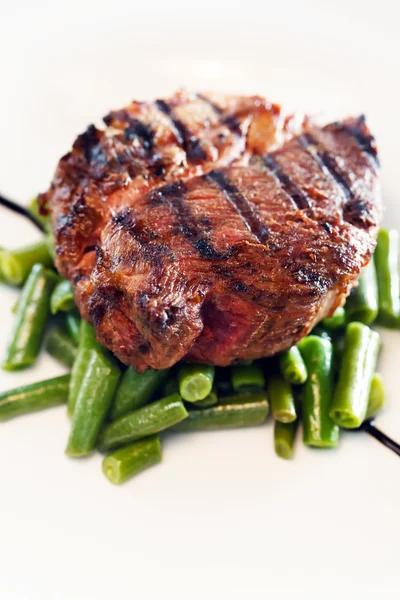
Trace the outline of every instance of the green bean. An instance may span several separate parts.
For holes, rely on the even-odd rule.
[[[0,254],[0,270],[6,283],[17,286],[23,284],[26,280],[35,264],[41,264],[48,267],[52,265],[53,261],[44,238],[43,240],[25,247],[13,250],[2,250]]]
[[[74,308],[75,304],[72,284],[66,280],[61,280],[55,288],[51,297],[50,307],[53,315],[60,311],[67,312]]]
[[[379,310],[378,319],[381,324],[390,327],[397,327],[400,307],[399,300],[399,295],[400,291],[399,286],[398,261],[399,257],[398,240],[398,232],[394,230],[381,229],[378,236],[378,240],[374,258],[377,277]]]
[[[73,310],[64,314],[65,324],[68,332],[70,336],[76,344],[79,344],[80,336],[80,332],[81,320],[79,314],[77,310]]]
[[[145,406],[125,415],[114,421],[105,428],[100,436],[99,445],[102,450],[107,450],[118,447],[159,432],[168,428],[186,418],[189,415],[178,393],[167,397]]]
[[[110,413],[110,418],[114,420],[148,403],[166,379],[168,375],[168,370],[156,371],[150,369],[139,375],[132,367],[128,367],[122,377],[113,402]]]
[[[374,374],[380,345],[379,334],[369,329],[369,327],[360,323],[352,322],[346,328],[345,349],[339,373],[339,377],[330,412],[331,419],[343,428],[358,428],[364,420],[367,412],[369,391],[371,386],[371,381]]]
[[[47,336],[45,346],[48,353],[55,359],[69,368],[71,368],[77,355],[77,347],[71,338],[62,328],[57,326],[52,329]]]
[[[385,403],[385,387],[384,382],[382,377],[379,373],[375,373],[372,379],[369,393],[367,413],[365,418],[369,419],[374,416],[384,407]]]
[[[265,378],[262,370],[257,364],[251,364],[249,365],[239,365],[231,368],[231,377],[232,387],[234,391],[239,393],[254,392],[261,390],[265,387]]]
[[[158,435],[154,435],[141,440],[137,441],[132,444],[119,449],[110,454],[103,459],[102,468],[103,472],[112,484],[120,484],[147,468],[161,461],[161,449],[160,440]]]
[[[368,325],[376,320],[378,313],[378,293],[376,272],[373,259],[363,270],[359,279],[358,287],[355,288],[347,300],[345,310],[348,321],[354,321],[361,322]]]
[[[110,407],[113,396],[117,386],[120,375],[120,370],[114,358],[95,350],[91,350],[90,356],[77,398],[72,417],[71,430],[66,450],[66,454],[72,457],[86,456],[92,452],[95,446],[102,426]]]
[[[194,402],[206,398],[211,391],[213,386],[215,371],[214,367],[200,364],[184,364],[180,367],[178,375],[180,394],[183,399],[189,402]]]
[[[293,384],[303,384],[307,378],[307,370],[303,359],[297,346],[292,346],[289,350],[282,352],[279,356],[280,369],[283,376],[287,381]]]
[[[2,367],[5,370],[14,370],[26,368],[34,363],[39,353],[43,336],[49,313],[50,296],[57,279],[55,274],[38,264],[34,266],[24,286],[20,299],[14,321],[14,325]]]
[[[289,423],[295,421],[297,416],[296,413],[295,401],[292,389],[291,384],[280,375],[272,375],[268,380],[267,392],[273,416],[276,420],[285,423]]]
[[[63,375],[63,376],[19,387],[12,390],[0,393],[0,422],[20,415],[37,411],[47,408],[65,403],[68,397],[68,391],[70,375]]]
[[[258,425],[264,423],[268,415],[268,403],[265,391],[254,394],[250,394],[243,396],[235,396],[222,398],[217,406],[215,406],[201,410],[191,410],[185,420],[170,429],[174,431],[186,431],[213,430]]]
[[[215,385],[210,393],[205,399],[198,401],[194,404],[193,404],[191,408],[206,408],[217,405],[218,403],[218,398],[216,386]]]
[[[78,349],[76,357],[72,367],[70,387],[68,403],[68,416],[72,417],[75,407],[77,399],[79,393],[87,370],[87,366],[91,360],[93,351],[101,353],[103,349],[97,341],[95,337],[95,329],[83,320],[82,319],[80,326],[80,335]]]
[[[292,459],[295,439],[298,426],[298,420],[288,423],[284,423],[279,421],[275,421],[274,430],[274,445],[275,453],[281,458],[288,460]]]
[[[40,213],[38,199],[34,198],[28,205],[28,209],[31,214],[39,225],[41,225],[46,231],[50,231],[51,227],[50,218],[48,215],[41,215]]]
[[[328,317],[322,320],[321,325],[329,330],[333,330],[341,328],[345,325],[346,317],[346,313],[344,307],[338,307],[335,311],[331,317]]]
[[[303,440],[306,445],[314,447],[333,447],[337,445],[339,434],[339,429],[331,420],[329,416],[329,409],[331,402],[333,390],[333,349],[331,341],[315,336],[307,336],[300,342],[299,347],[308,371],[308,378],[304,386],[302,398]]]

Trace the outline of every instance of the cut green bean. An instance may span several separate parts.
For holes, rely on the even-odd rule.
[[[114,358],[92,349],[90,356],[77,398],[72,417],[71,430],[66,450],[66,454],[72,457],[78,457],[90,454],[95,447],[100,431],[110,407],[112,399],[116,389],[120,375],[120,370]]]
[[[0,254],[0,270],[6,283],[13,285],[18,286],[24,283],[28,277],[32,269],[35,264],[40,264],[46,267],[52,266],[53,260],[49,252],[45,238],[43,240],[25,247],[13,250],[2,250]]]
[[[398,266],[399,257],[398,238],[398,232],[394,230],[381,229],[378,236],[378,240],[374,258],[378,287],[378,296],[379,308],[378,319],[381,324],[390,327],[398,327],[400,305],[399,298],[400,292]]]
[[[367,414],[365,418],[369,419],[377,414],[384,407],[386,398],[385,397],[385,387],[384,382],[382,377],[379,373],[375,373],[372,379],[369,393]]]
[[[26,368],[34,363],[39,353],[45,329],[49,315],[50,296],[57,279],[55,274],[38,264],[34,266],[25,284],[19,301],[12,332],[2,367],[5,370],[14,370]]]
[[[54,315],[60,311],[66,312],[72,310],[75,305],[73,290],[72,284],[66,280],[61,280],[57,285],[52,293],[50,305],[52,314]]]
[[[72,367],[70,389],[68,403],[68,416],[72,417],[75,407],[77,399],[79,393],[87,370],[87,366],[91,360],[93,351],[98,352],[101,354],[104,350],[97,341],[95,337],[95,329],[83,320],[82,319],[80,327],[80,333],[78,349],[76,357]]]
[[[103,459],[102,468],[104,474],[112,484],[120,484],[147,468],[161,462],[161,447],[159,435],[151,436],[115,451],[107,456]]]
[[[368,325],[372,323],[376,320],[378,313],[378,291],[376,273],[373,259],[363,270],[359,279],[358,285],[350,295],[346,302],[345,310],[348,321],[356,321]]]
[[[293,384],[303,384],[307,378],[307,370],[303,359],[297,346],[292,346],[289,350],[282,352],[279,356],[280,369],[283,376],[287,381]]]
[[[208,396],[212,389],[214,380],[215,368],[211,366],[199,364],[184,364],[180,367],[178,375],[180,394],[183,399],[189,402],[197,402],[198,400],[202,400]]]
[[[79,344],[80,338],[80,332],[81,320],[79,314],[77,310],[73,310],[68,312],[64,315],[65,320],[65,324],[68,332],[71,337],[76,344]]]
[[[379,334],[373,331],[367,326],[353,321],[346,327],[345,348],[339,373],[339,377],[330,412],[331,419],[343,428],[358,428],[364,420],[368,409],[368,398],[371,385],[371,381],[375,371],[380,344]]]
[[[308,378],[304,386],[302,398],[303,441],[308,446],[324,448],[333,447],[337,445],[339,434],[338,426],[331,421],[329,414],[333,391],[333,349],[331,341],[315,336],[307,336],[300,342],[299,347],[308,371]]]
[[[107,450],[122,446],[137,440],[159,432],[170,427],[186,418],[188,413],[179,394],[174,394],[145,406],[123,416],[113,422],[106,427],[100,437],[99,445],[102,450]]]
[[[344,307],[338,307],[335,311],[331,317],[328,317],[322,320],[321,325],[325,328],[329,330],[334,330],[339,328],[344,327],[346,320],[346,313]]]
[[[214,430],[258,425],[264,423],[267,419],[269,407],[265,391],[254,394],[250,394],[243,396],[235,396],[222,398],[217,406],[212,407],[201,410],[196,409],[189,411],[187,419],[172,427],[171,430],[176,431],[183,431]]]
[[[62,328],[57,326],[50,331],[46,339],[45,347],[48,353],[59,362],[69,368],[71,368],[75,360],[77,353],[77,346],[68,334]]]
[[[17,416],[37,411],[65,403],[68,397],[68,391],[70,375],[63,376],[19,387],[9,391],[0,393],[0,421],[4,421]]]
[[[128,367],[122,377],[113,402],[110,413],[110,418],[114,420],[130,412],[147,404],[164,383],[168,375],[168,370],[164,370],[158,371],[150,369],[139,375],[132,367]]]
[[[288,460],[292,459],[296,434],[298,427],[298,420],[288,423],[284,423],[279,421],[275,421],[274,430],[274,445],[275,453],[281,458]]]
[[[273,417],[278,421],[285,423],[290,423],[296,420],[296,412],[295,401],[291,384],[280,375],[272,375],[268,381],[267,391]]]
[[[265,387],[265,377],[261,368],[256,364],[251,364],[249,365],[239,365],[231,368],[231,377],[232,387],[234,391],[240,393],[255,392],[261,390]]]
[[[194,404],[193,403],[192,408],[206,408],[217,405],[218,403],[218,397],[216,388],[214,385],[214,387],[210,393],[205,399],[198,401]]]

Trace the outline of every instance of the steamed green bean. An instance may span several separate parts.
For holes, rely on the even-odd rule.
[[[180,423],[171,428],[174,431],[188,431],[209,430],[242,427],[263,424],[267,419],[269,406],[265,392],[260,392],[243,396],[235,396],[222,398],[218,405],[200,410],[195,409],[190,411],[186,419]]]
[[[181,364],[178,374],[179,388],[181,397],[188,402],[196,402],[207,397],[212,390],[215,372],[215,368],[211,366],[199,364]]]
[[[278,375],[271,375],[268,381],[267,391],[273,417],[278,421],[285,423],[289,423],[295,421],[297,416],[293,391],[290,383],[283,378],[282,376],[277,374]]]
[[[350,295],[346,302],[345,310],[348,321],[356,321],[368,325],[376,320],[378,313],[378,293],[377,280],[374,260],[371,260],[362,272],[357,286]]]
[[[107,450],[119,447],[159,432],[170,427],[186,418],[188,413],[179,394],[175,394],[157,401],[140,408],[125,415],[114,421],[105,428],[100,436],[99,445],[102,450]]]
[[[288,460],[292,459],[296,434],[298,427],[298,420],[288,423],[284,423],[279,421],[275,421],[274,428],[274,445],[275,453],[281,458]]]
[[[389,327],[398,327],[400,306],[399,296],[400,296],[399,274],[398,270],[399,252],[398,232],[393,230],[381,229],[378,235],[378,240],[374,258],[377,277],[379,309],[378,318],[380,323]]]
[[[67,312],[74,308],[75,305],[72,285],[69,281],[65,280],[61,280],[56,286],[52,294],[50,303],[51,311],[53,315],[60,311]]]
[[[232,387],[235,392],[239,393],[256,392],[263,389],[265,386],[265,377],[263,372],[259,365],[253,363],[249,365],[238,365],[231,368],[231,377]]]
[[[35,264],[40,264],[46,267],[52,266],[53,260],[49,252],[48,245],[45,239],[24,247],[13,250],[8,250],[2,249],[0,256],[0,270],[5,282],[11,285],[19,286],[25,282]]]
[[[161,461],[161,449],[160,440],[158,435],[153,435],[117,450],[107,456],[103,459],[102,468],[103,472],[112,484],[120,484],[147,468]]]
[[[33,267],[24,287],[18,304],[11,336],[6,353],[2,368],[6,370],[14,370],[26,368],[34,363],[39,353],[50,310],[50,296],[57,279],[54,273],[44,268],[43,265],[38,264]]]
[[[333,349],[331,341],[315,336],[307,336],[300,342],[299,347],[308,371],[308,378],[304,386],[302,397],[303,440],[306,445],[316,447],[333,447],[337,445],[339,434],[338,426],[331,421],[329,412],[333,391]]]
[[[287,381],[293,384],[303,384],[307,378],[307,369],[303,359],[297,346],[292,346],[291,348],[279,355],[279,359],[280,369],[283,376]]]
[[[114,420],[131,411],[141,407],[151,400],[154,394],[164,383],[168,375],[168,370],[157,371],[150,369],[139,375],[132,367],[128,367],[122,377],[115,395],[110,412],[110,418]]]
[[[346,327],[345,348],[339,373],[339,377],[332,403],[330,414],[333,421],[344,428],[358,428],[364,420],[368,409],[368,398],[371,385],[371,381],[375,371],[380,344],[379,334],[361,323],[353,322]]]
[[[92,349],[90,355],[77,397],[72,416],[71,430],[66,450],[67,455],[75,457],[88,455],[94,450],[100,430],[108,413],[117,385],[120,374],[120,370],[114,358]]]
[[[66,403],[68,396],[68,391],[70,375],[63,375],[63,376],[22,386],[5,392],[0,393],[0,422],[17,416],[37,411],[58,405]]]
[[[385,387],[384,382],[382,377],[379,373],[375,373],[372,379],[369,393],[367,413],[365,418],[368,419],[374,416],[384,407],[385,403]]]

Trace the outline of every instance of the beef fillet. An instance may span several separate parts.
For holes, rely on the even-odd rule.
[[[105,132],[92,126],[76,140],[72,151],[61,159],[50,190],[41,197],[42,208],[51,212],[57,252],[57,268],[74,283],[77,304],[84,318],[95,326],[98,339],[123,361],[139,370],[166,368],[183,359],[225,366],[235,362],[272,355],[291,346],[310,331],[315,324],[342,304],[374,251],[380,216],[379,168],[375,143],[362,117],[352,118],[320,128],[302,119],[284,116],[278,107],[259,97],[244,98],[209,94],[195,96],[180,92],[167,102],[135,103],[106,117]]]

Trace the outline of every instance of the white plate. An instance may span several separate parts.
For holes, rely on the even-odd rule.
[[[297,447],[296,459],[289,464],[273,456],[271,426],[239,431],[175,436],[166,440],[163,463],[120,488],[112,487],[102,475],[100,457],[73,462],[63,455],[69,425],[64,410],[56,409],[2,424],[0,434],[0,597],[5,600],[80,600],[155,596],[245,598],[386,598],[398,588],[400,478],[398,458],[364,434],[343,435],[338,450],[325,452]],[[207,0],[199,4],[154,1],[145,6],[126,1],[49,3],[27,2],[1,4],[0,68],[1,94],[0,189],[23,202],[47,186],[57,160],[85,125],[133,98],[150,98],[174,91],[178,86],[264,94],[276,101],[331,118],[365,111],[381,149],[387,224],[400,229],[399,149],[400,57],[397,10],[393,1],[305,2],[218,4]],[[388,388],[388,408],[377,420],[384,430],[400,439],[400,408],[398,388],[400,333],[385,333],[382,369]],[[0,210],[1,245],[16,246],[35,238],[36,233],[22,220]],[[20,374],[0,374],[0,390],[62,372],[45,356],[34,369]],[[11,322],[10,311],[17,293],[1,288],[0,348],[4,347]]]

